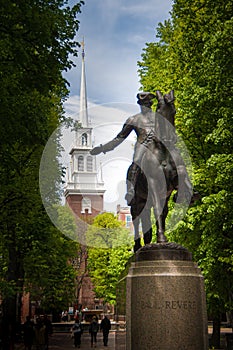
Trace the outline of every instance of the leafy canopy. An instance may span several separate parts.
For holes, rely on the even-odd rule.
[[[132,255],[133,238],[129,236],[131,232],[122,226],[122,224],[113,213],[104,213],[98,215],[94,220],[93,224],[88,233],[87,231],[87,238],[89,238],[89,242],[94,242],[93,246],[88,248],[88,271],[93,283],[96,296],[111,304],[115,304],[116,300],[116,288],[121,272],[123,271],[128,260]]]

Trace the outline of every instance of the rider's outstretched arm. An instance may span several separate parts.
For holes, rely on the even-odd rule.
[[[116,137],[117,138],[115,138],[109,142],[103,145],[101,143],[100,145],[93,148],[90,152],[91,155],[96,155],[101,153],[101,152],[105,153],[110,151],[112,150],[124,141],[124,139]]]
[[[101,153],[101,152],[105,153],[110,151],[112,150],[122,143],[127,137],[133,129],[132,123],[130,123],[131,118],[129,118],[123,126],[122,130],[118,134],[114,139],[110,141],[103,145],[101,143],[100,145],[93,148],[90,152],[91,155],[97,155]]]

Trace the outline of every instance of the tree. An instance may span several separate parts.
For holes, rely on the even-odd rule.
[[[121,272],[123,271],[128,260],[132,255],[133,239],[130,235],[129,230],[123,227],[121,222],[115,217],[113,213],[104,213],[98,215],[94,220],[93,224],[87,233],[87,241],[89,245],[88,250],[88,270],[94,286],[94,290],[97,297],[103,299],[105,303],[115,304],[116,298],[116,288]]]
[[[83,282],[84,278],[88,276],[87,265],[87,251],[85,246],[81,244],[82,240],[83,239],[79,239],[84,236],[86,231],[86,222],[81,221],[73,212],[71,208],[67,205],[62,206],[55,206],[54,210],[55,209],[58,215],[57,218],[57,224],[60,230],[71,240],[73,249],[75,252],[75,254],[69,254],[69,261],[72,266],[75,275],[73,283],[73,287],[71,289],[75,288],[73,298],[73,302],[78,303]]]
[[[1,184],[0,196],[1,234],[1,264],[3,268],[0,273],[1,295],[3,299],[3,316],[4,334],[3,345],[4,349],[13,348],[14,336],[16,324],[17,307],[20,293],[22,293],[25,276],[25,262],[29,262],[28,255],[33,249],[47,243],[46,234],[52,235],[53,230],[52,225],[42,205],[39,189],[39,165],[43,149],[50,135],[60,122],[64,120],[62,102],[68,93],[67,84],[62,75],[63,71],[72,67],[70,55],[77,55],[77,43],[73,40],[80,22],[75,18],[80,11],[82,0],[71,8],[67,6],[67,2],[62,0],[56,1],[43,0],[39,1],[20,0],[11,1],[7,0],[1,3],[0,15],[1,21],[1,34],[0,45],[1,57],[0,62],[1,84],[0,90],[1,100],[0,133],[1,131],[0,150],[1,162],[0,166]],[[54,165],[57,169],[57,175],[50,192],[58,201],[59,191],[57,185],[61,180],[62,169],[60,169],[57,156],[59,152],[59,147],[55,152]]]
[[[25,291],[29,291],[31,299],[40,301],[41,309],[48,313],[53,313],[55,319],[59,312],[67,308],[68,305],[73,304],[75,297],[75,290],[76,270],[72,262],[77,256],[81,250],[80,244],[71,238],[77,229],[74,217],[66,206],[56,205],[58,216],[60,231],[53,226],[49,225],[41,242],[41,234],[39,239],[33,239],[33,244],[30,251],[25,255],[24,262],[25,269],[24,286]]]
[[[160,42],[147,44],[142,56],[142,60],[139,64],[139,72],[143,89],[155,91],[159,87],[162,91],[175,88],[177,114],[176,119],[176,129],[185,142],[191,155],[193,167],[193,183],[202,195],[202,201],[188,211],[187,215],[171,233],[169,238],[185,245],[192,251],[194,258],[202,269],[205,278],[208,310],[214,321],[213,345],[219,347],[219,323],[221,312],[232,311],[232,295],[231,288],[233,280],[232,269],[232,258],[233,242],[230,235],[233,221],[232,210],[232,173],[232,112],[233,104],[230,91],[233,84],[233,68],[231,63],[233,54],[231,34],[232,28],[232,2],[222,0],[215,2],[198,0],[192,1],[176,0],[171,11],[171,18],[158,26],[157,34]]]

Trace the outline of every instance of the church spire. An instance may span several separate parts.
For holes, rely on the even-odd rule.
[[[82,217],[85,216],[86,212],[93,217],[103,211],[103,196],[105,192],[102,171],[99,178],[97,168],[96,156],[90,155],[90,150],[92,149],[93,139],[92,134],[93,130],[88,120],[87,105],[87,101],[84,60],[85,56],[84,49],[84,40],[82,43],[82,68],[80,94],[80,110],[79,121],[75,130],[75,142],[70,151],[71,159],[70,169],[67,181],[65,192],[66,201],[78,217]]]
[[[88,127],[89,125],[88,121],[87,102],[86,84],[85,67],[85,60],[84,41],[84,37],[82,43],[81,41],[82,51],[82,65],[81,76],[80,95],[80,121],[82,125],[82,127]]]

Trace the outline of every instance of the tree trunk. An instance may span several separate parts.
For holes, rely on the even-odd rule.
[[[3,324],[3,350],[13,350],[16,338],[17,323],[19,327],[21,315],[21,294],[22,293],[18,292],[23,290],[23,270],[20,258],[20,252],[17,251],[14,237],[15,238],[13,230],[12,229],[13,234],[10,236],[14,239],[9,243],[8,251],[9,261],[8,265],[8,269],[6,277],[10,285],[13,282],[16,288],[14,294],[10,296],[5,296],[3,299],[3,318],[2,316]]]
[[[14,297],[9,297],[4,299],[3,302],[3,337],[2,341],[3,341],[2,345],[4,350],[13,350],[14,348],[16,329],[16,321],[15,317],[16,313],[16,296],[12,296]]]
[[[220,333],[221,323],[221,319],[220,314],[219,316],[215,316],[213,320],[213,332],[211,338],[212,342],[211,343],[214,348],[219,349],[220,349]]]

